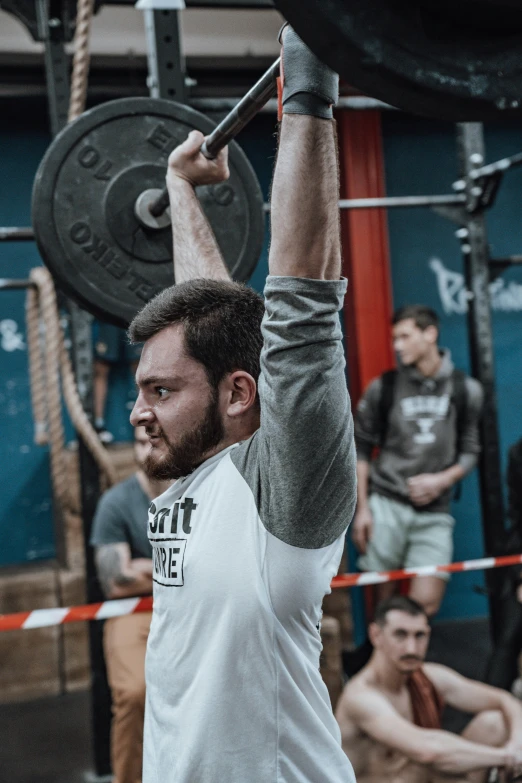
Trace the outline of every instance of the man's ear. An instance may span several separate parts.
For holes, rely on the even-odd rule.
[[[257,392],[257,385],[255,380],[249,373],[239,370],[226,376],[221,383],[223,387],[219,390],[225,395],[225,408],[224,413],[231,417],[235,417],[243,415],[252,409],[256,402]]]
[[[437,327],[430,324],[424,331],[425,338],[432,344],[436,344],[439,336]]]
[[[380,635],[381,629],[379,625],[375,622],[371,622],[368,627],[368,635],[371,642],[374,647],[378,646]]]

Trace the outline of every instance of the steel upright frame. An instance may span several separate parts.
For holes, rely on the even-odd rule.
[[[457,233],[460,238],[467,286],[471,293],[468,309],[468,335],[472,374],[481,382],[484,393],[484,404],[480,427],[482,449],[479,462],[482,521],[485,550],[487,555],[502,554],[501,550],[505,536],[505,513],[502,486],[501,460],[494,360],[494,346],[489,288],[490,278],[490,262],[485,209],[478,200],[477,179],[473,175],[485,162],[485,149],[483,125],[477,122],[457,124],[457,147],[461,177],[465,184],[466,208],[460,211],[462,227]],[[497,638],[498,633],[496,609],[504,573],[488,572],[487,577],[490,607],[490,622],[493,639]]]
[[[45,43],[45,67],[51,130],[53,137],[67,124],[69,101],[69,59],[65,50],[66,33],[64,25],[56,7],[52,16],[49,15],[50,6],[47,0],[37,0],[37,15],[40,33]],[[91,726],[93,746],[94,775],[91,779],[99,783],[112,781],[110,757],[110,729],[111,697],[107,679],[103,649],[103,623],[89,622],[89,648],[91,667]],[[86,577],[86,594],[88,602],[96,602],[104,599],[97,577],[92,548],[89,543],[93,519],[100,496],[100,475],[97,463],[78,432],[80,493],[85,551]],[[70,330],[72,360],[79,394],[84,410],[92,423],[94,416],[94,404],[92,316],[72,301],[67,300],[68,317]]]
[[[185,80],[185,63],[181,47],[181,37],[178,10],[145,10],[144,19],[147,45],[148,81],[148,86],[150,97],[155,98],[162,98],[182,103],[187,103],[187,92]]]

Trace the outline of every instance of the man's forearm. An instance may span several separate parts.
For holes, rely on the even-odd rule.
[[[427,765],[439,772],[447,774],[460,774],[496,766],[503,767],[508,763],[507,754],[503,748],[496,748],[472,742],[448,732],[435,730],[428,733],[432,736],[426,738],[427,742],[420,752],[424,752]]]
[[[365,507],[368,503],[369,474],[370,472],[370,463],[363,460],[357,460],[356,470],[357,474],[357,505],[358,509]]]
[[[518,699],[506,692],[500,691],[499,695],[500,701],[499,708],[503,715],[509,732],[509,741],[517,740],[522,745],[522,707]]]
[[[120,543],[108,544],[97,548],[95,557],[98,576],[102,589],[106,597],[111,599],[150,594],[152,590],[152,560],[147,558],[139,558],[134,560],[130,559],[130,549],[128,543]]]
[[[120,573],[112,582],[111,588],[108,597],[112,599],[137,596],[138,595],[150,595],[152,591],[152,575],[135,569],[131,566],[125,571]]]
[[[173,239],[174,277],[177,284],[196,278],[200,278],[230,280],[230,276],[210,225],[203,211],[192,185],[180,177],[169,176],[168,183]]]
[[[443,481],[445,489],[449,489],[473,470],[476,465],[477,461],[476,455],[467,453],[459,455],[458,463],[457,462],[446,470],[440,472],[439,474]]]
[[[445,470],[440,472],[439,475],[443,484],[444,490],[450,489],[456,483],[464,478],[468,471],[466,470],[464,466],[459,463],[456,463]]]
[[[310,116],[285,114],[281,127],[279,147],[272,188],[271,209],[271,240],[269,263],[270,275],[291,276],[329,280],[339,280],[341,273],[341,256],[338,199],[339,195],[338,178],[337,139],[333,122]]]

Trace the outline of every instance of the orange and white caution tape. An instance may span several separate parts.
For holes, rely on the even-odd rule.
[[[477,570],[486,570],[513,565],[522,564],[522,555],[509,555],[511,556],[491,557],[443,565],[427,566],[383,572],[365,572],[357,574],[345,574],[336,576],[332,582],[332,588],[362,586],[382,583],[412,578],[418,576],[432,576],[441,573],[452,573]]]
[[[106,619],[143,612],[152,611],[152,596],[120,599],[66,608],[49,608],[11,614],[0,615],[0,631],[40,628],[81,621]],[[477,570],[486,570],[513,565],[522,564],[522,554],[506,556],[485,558],[444,565],[428,566],[384,572],[370,572],[338,575],[332,580],[331,588],[338,588],[370,585],[412,578],[416,576],[428,576],[440,573],[452,573]]]
[[[39,628],[52,626],[79,621],[107,619],[152,610],[152,596],[138,598],[129,598],[113,600],[97,603],[66,608],[49,608],[11,614],[0,615],[0,631]]]

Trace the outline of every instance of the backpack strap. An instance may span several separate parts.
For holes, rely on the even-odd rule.
[[[453,389],[452,394],[451,401],[455,407],[456,413],[456,444],[457,456],[461,451],[462,443],[462,439],[466,424],[468,403],[466,381],[466,374],[455,367],[452,374]],[[454,500],[460,500],[462,491],[462,482],[460,481],[454,486],[453,497]]]
[[[468,396],[466,384],[466,374],[461,370],[455,368],[452,374],[453,390],[451,400],[456,409],[457,448],[457,454],[461,452],[462,439],[466,425],[468,404]]]
[[[378,408],[378,420],[379,446],[382,448],[385,442],[387,434],[389,415],[394,399],[394,393],[397,374],[397,369],[392,369],[385,372],[381,375],[381,390]]]

